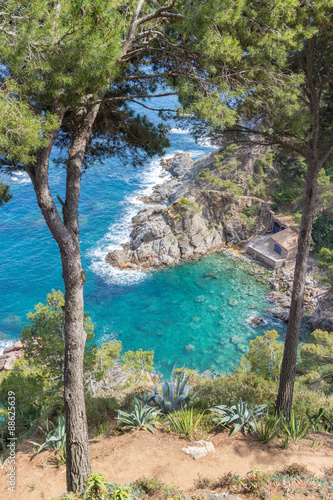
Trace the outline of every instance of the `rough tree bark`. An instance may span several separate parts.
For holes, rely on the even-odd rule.
[[[74,493],[85,481],[90,470],[88,434],[85,408],[83,374],[83,360],[86,338],[83,324],[84,318],[84,309],[83,290],[86,278],[82,267],[79,237],[79,226],[78,215],[82,164],[95,119],[107,90],[101,90],[95,100],[87,94],[83,99],[82,106],[73,113],[72,141],[69,150],[66,172],[66,197],[64,202],[57,196],[62,206],[62,219],[52,197],[48,183],[49,161],[52,148],[59,133],[59,129],[53,131],[50,135],[48,145],[37,152],[35,165],[25,167],[33,184],[39,206],[51,233],[57,242],[60,250],[65,288],[65,348],[64,371],[64,393],[67,449],[66,468],[67,490]],[[118,62],[126,56],[136,35],[139,26],[159,18],[178,18],[183,16],[172,11],[175,1],[159,8],[151,14],[139,18],[144,0],[138,0]],[[58,110],[59,123],[60,127],[65,112]]]
[[[78,214],[82,163],[93,124],[99,109],[101,98],[99,101],[80,109],[76,112],[74,120],[75,124],[72,141],[69,151],[66,180],[66,197],[65,202],[61,201],[63,212],[62,220],[50,192],[48,181],[49,160],[51,151],[59,130],[55,130],[50,137],[48,146],[38,152],[35,165],[27,170],[34,186],[38,203],[49,228],[58,245],[60,250],[65,288],[65,348],[64,371],[64,394],[65,410],[67,459],[66,457],[67,491],[75,491],[84,482],[90,470],[88,434],[85,407],[83,377],[83,360],[86,338],[83,322],[84,318],[84,310],[83,289],[85,282],[85,274],[82,268],[79,235],[79,225]],[[63,114],[59,113],[60,122]]]
[[[308,161],[304,204],[302,216],[302,220],[298,243],[298,248],[295,267],[291,305],[280,375],[280,380],[279,389],[276,406],[277,412],[289,417],[291,411],[296,370],[297,349],[299,340],[303,311],[304,296],[308,258],[310,246],[312,226],[315,209],[318,173],[321,167],[320,162],[313,160]]]

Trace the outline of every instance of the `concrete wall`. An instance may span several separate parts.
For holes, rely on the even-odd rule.
[[[293,257],[291,254],[291,251],[289,251],[284,248],[280,245],[282,250],[281,253],[281,258],[284,259],[289,259]],[[275,252],[274,247],[276,243],[272,238],[270,238],[269,243],[269,249],[274,252],[278,255],[280,255],[276,252]]]
[[[271,258],[267,255],[254,248],[250,247],[247,247],[246,252],[257,260],[262,264],[267,266],[267,267],[275,269],[276,268],[280,268],[283,264],[284,263],[283,259],[277,260],[275,260]],[[276,254],[278,259],[279,255],[277,254]]]

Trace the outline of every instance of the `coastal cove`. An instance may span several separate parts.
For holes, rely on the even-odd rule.
[[[99,165],[93,165],[83,174],[80,218],[83,265],[87,275],[85,294],[86,309],[94,322],[97,344],[105,342],[115,337],[122,340],[124,350],[141,348],[155,350],[155,368],[168,375],[174,363],[203,371],[209,369],[225,373],[231,372],[249,346],[249,341],[266,330],[276,328],[280,334],[284,334],[285,324],[268,316],[264,309],[270,306],[266,298],[271,288],[268,282],[246,272],[249,261],[222,253],[215,254],[190,263],[178,264],[171,268],[152,272],[118,270],[105,263],[105,255],[128,239],[132,217],[145,206],[137,197],[149,195],[155,185],[163,182],[160,160],[155,160],[143,167],[123,166],[116,158]],[[26,321],[26,314],[39,302],[45,302],[45,296],[53,289],[63,289],[60,258],[56,244],[52,239],[38,208],[30,181],[24,173],[17,173],[4,179],[11,184],[13,199],[2,209],[0,231],[2,258],[0,264],[0,292],[2,299],[0,309],[0,350],[14,343]],[[168,157],[182,151],[188,151],[194,160],[214,150],[209,143],[197,144],[186,130],[173,129]],[[63,195],[63,171],[59,168],[51,167],[51,189],[54,195]],[[263,317],[266,323],[256,327],[249,323],[249,317]]]

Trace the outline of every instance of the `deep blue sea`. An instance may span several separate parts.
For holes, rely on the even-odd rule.
[[[151,160],[143,167],[124,166],[117,158],[111,158],[103,164],[95,163],[83,174],[80,207],[80,231],[83,265],[87,275],[85,290],[85,305],[95,325],[96,340],[100,343],[115,337],[123,341],[123,351],[141,348],[155,350],[155,367],[167,375],[175,364],[202,371],[209,369],[230,373],[248,347],[249,341],[267,329],[277,328],[281,331],[281,325],[270,318],[263,309],[270,306],[265,299],[270,285],[256,282],[256,277],[246,273],[247,264],[245,260],[223,254],[212,255],[199,261],[177,265],[172,268],[153,272],[120,271],[112,268],[103,261],[108,250],[128,241],[132,217],[144,206],[137,197],[149,193],[154,185],[163,182],[159,158]],[[44,302],[46,295],[53,289],[63,289],[60,255],[56,243],[51,236],[38,207],[31,182],[24,172],[12,174],[0,174],[0,178],[11,185],[12,200],[0,209],[0,351],[17,339],[23,325],[27,322],[26,315],[39,302]],[[194,159],[212,151],[213,147],[207,142],[196,143],[188,132],[174,127],[171,131],[167,158],[180,151],[188,151]],[[50,185],[53,195],[64,195],[65,174],[62,168],[50,166]],[[249,317],[261,315],[268,323],[263,327],[254,328],[248,322]],[[174,97],[164,98],[163,104],[168,107],[175,105]],[[150,113],[150,118],[158,121],[157,117]],[[206,277],[207,273],[216,277]]]

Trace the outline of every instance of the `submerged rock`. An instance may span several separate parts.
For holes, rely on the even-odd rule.
[[[187,354],[195,350],[195,346],[192,344],[187,344],[189,345],[185,345],[183,351],[186,355]]]
[[[197,303],[201,303],[204,302],[205,298],[203,295],[199,295],[201,296],[197,296],[195,299],[196,304]]]
[[[234,306],[235,306],[239,303],[238,302],[235,298],[231,298],[229,301],[229,305]]]
[[[20,330],[22,327],[22,322],[21,318],[18,315],[12,314],[10,315],[9,315],[2,320],[1,325],[5,328],[9,329],[10,330]]]
[[[263,318],[261,317],[250,317],[249,320],[250,323],[255,326],[262,325],[260,324],[265,324],[265,322]]]
[[[230,340],[231,340],[232,343],[236,345],[239,344],[241,344],[242,340],[238,335],[232,335]]]
[[[191,320],[192,322],[196,323],[200,321],[201,319],[201,318],[197,316],[193,316]]]
[[[205,273],[203,277],[206,278],[214,279],[218,279],[218,277],[214,274],[209,273]]]

